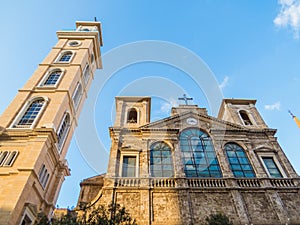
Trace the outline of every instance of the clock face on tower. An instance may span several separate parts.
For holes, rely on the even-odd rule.
[[[197,125],[198,123],[198,122],[195,118],[189,117],[191,118],[187,118],[186,122],[188,123],[186,124],[193,125]]]

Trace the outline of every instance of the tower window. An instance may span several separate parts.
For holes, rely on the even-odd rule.
[[[283,177],[281,172],[280,171],[273,158],[274,157],[262,157],[262,159],[267,170],[270,177],[275,178],[281,178]]]
[[[1,153],[0,156],[0,166],[2,166],[7,157],[9,153],[8,151],[5,151]]]
[[[245,125],[253,125],[246,111],[242,110],[240,111],[239,112],[239,113]]]
[[[84,69],[83,75],[85,84],[87,84],[90,76],[90,69],[89,64],[86,64],[85,68]]]
[[[57,133],[58,141],[58,145],[59,149],[61,149],[66,138],[70,127],[70,117],[68,113],[65,113],[64,117],[63,118]]]
[[[220,168],[211,139],[207,134],[196,128],[191,128],[183,131],[180,135],[180,146],[182,154],[182,158],[186,177],[222,177],[222,174]]]
[[[229,143],[224,146],[224,149],[228,158],[231,169],[235,177],[255,177],[255,174],[251,165],[248,159],[244,150],[238,145],[234,143]]]
[[[7,167],[12,166],[18,154],[18,151],[11,151],[13,152],[7,151],[3,151],[5,152],[0,152],[0,166],[4,166]]]
[[[55,86],[58,82],[60,79],[62,75],[62,71],[60,69],[57,69],[53,70],[46,74],[46,79],[43,80],[41,86]]]
[[[18,151],[11,151],[9,155],[5,161],[4,166],[12,166],[18,154]]]
[[[69,63],[72,59],[74,55],[72,51],[65,51],[63,52],[59,55],[57,60],[56,61],[56,62],[61,63]]]
[[[123,156],[122,174],[122,177],[136,177],[136,156]]]
[[[127,123],[137,123],[137,112],[135,108],[130,108],[132,109],[129,109],[127,117]]]
[[[82,43],[79,41],[75,40],[73,41],[69,41],[68,44],[69,46],[74,47],[78,46]]]
[[[82,95],[82,85],[79,83],[78,83],[74,92],[73,97],[72,97],[75,109],[77,109],[78,106],[80,102]]]
[[[39,176],[38,178],[40,183],[43,188],[45,188],[49,179],[50,175],[45,165],[46,164],[43,164],[39,172]]]
[[[32,101],[28,101],[30,102],[25,107],[25,109],[21,110],[21,111],[13,123],[12,127],[15,128],[29,128],[32,126],[33,126],[41,112],[44,107],[46,102],[44,98],[36,98]]]
[[[166,143],[162,142],[159,142],[152,145],[150,151],[150,167],[151,175],[154,177],[173,177],[173,169],[172,156],[171,149]]]

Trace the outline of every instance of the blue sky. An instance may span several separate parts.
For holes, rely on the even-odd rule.
[[[95,16],[102,22],[104,45],[101,52],[104,54],[121,45],[144,40],[154,40],[171,42],[190,50],[199,56],[208,66],[214,74],[222,89],[225,98],[244,98],[257,99],[257,107],[269,127],[278,129],[277,136],[280,144],[296,170],[300,172],[299,160],[300,156],[300,130],[288,114],[289,109],[300,117],[299,91],[300,81],[300,41],[299,37],[300,17],[300,2],[291,0],[271,1],[252,0],[244,1],[229,0],[175,1],[143,1],[139,0],[123,1],[62,1],[54,0],[47,2],[28,0],[30,1],[6,1],[1,4],[2,11],[0,17],[2,32],[0,43],[1,82],[0,87],[2,95],[0,105],[0,113],[2,113],[15,96],[18,89],[22,87],[57,40],[55,32],[62,29],[75,28],[75,21],[93,20]],[[208,103],[202,90],[198,90],[183,73],[169,66],[152,63],[143,63],[122,69],[109,80],[98,100],[95,110],[97,114],[95,119],[99,136],[105,147],[109,148],[108,126],[112,126],[112,119],[103,120],[100,105],[108,105],[110,115],[114,116],[112,100],[114,96],[127,92],[123,90],[141,78],[152,76],[171,80],[188,92],[197,104],[202,107],[208,107]],[[66,178],[58,202],[59,207],[76,205],[79,189],[79,182],[83,179],[97,174],[81,156],[80,151],[73,140],[67,157],[73,175]],[[181,93],[171,99],[164,100],[157,98],[153,105],[153,120],[167,115],[168,110],[158,110],[174,103]],[[142,95],[147,94],[141,90],[138,94]],[[99,159],[100,164],[106,163]]]

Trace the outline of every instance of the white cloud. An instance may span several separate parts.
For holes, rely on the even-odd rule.
[[[273,111],[274,110],[280,110],[280,106],[281,106],[280,102],[276,102],[276,103],[270,105],[266,105],[263,107],[267,110]]]
[[[162,103],[160,108],[160,112],[168,114],[170,113],[172,107],[174,107],[178,106],[178,104],[176,100],[172,98],[167,102],[164,102]]]
[[[225,76],[224,80],[222,82],[219,86],[220,89],[224,89],[228,84],[229,78],[228,76]]]
[[[294,37],[295,39],[299,39],[300,24],[300,0],[279,0],[278,2],[281,6],[281,10],[277,16],[273,21],[276,27],[291,27],[294,33]]]

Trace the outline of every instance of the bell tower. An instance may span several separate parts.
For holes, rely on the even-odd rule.
[[[40,210],[50,217],[53,212],[64,177],[71,175],[65,158],[78,118],[96,69],[102,68],[100,47],[102,43],[101,23],[97,22],[76,22],[76,29],[57,32],[58,41],[22,89],[19,92],[0,118],[0,224],[23,225],[33,224],[37,214]]]

